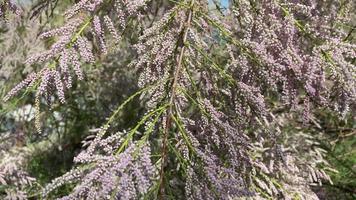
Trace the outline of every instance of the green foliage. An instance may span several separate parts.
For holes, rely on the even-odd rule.
[[[320,126],[316,129],[323,131],[322,137],[320,139],[323,148],[327,150],[327,154],[326,158],[334,170],[328,170],[330,176],[334,184],[326,183],[321,187],[315,188],[321,195],[328,199],[349,199],[351,200],[356,198],[356,139],[355,135],[356,123],[353,115],[349,115],[340,120],[340,118],[334,114],[326,111],[319,111]]]

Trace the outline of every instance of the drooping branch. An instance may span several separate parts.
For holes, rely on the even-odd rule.
[[[177,85],[178,83],[182,67],[183,60],[186,47],[185,48],[186,39],[187,41],[188,30],[190,26],[192,18],[193,12],[194,0],[192,0],[190,4],[190,8],[188,14],[188,16],[186,22],[181,22],[181,26],[185,26],[183,30],[182,42],[180,52],[178,59],[177,66],[174,71],[174,77],[173,82],[171,88],[171,94],[169,102],[169,109],[168,107],[166,122],[163,135],[162,153],[162,157],[160,173],[160,179],[159,181],[160,185],[160,189],[159,194],[161,199],[163,199],[163,196],[165,192],[164,189],[164,168],[166,163],[167,157],[167,144],[168,140],[169,130],[172,124],[172,116],[174,112],[174,105],[176,94]]]

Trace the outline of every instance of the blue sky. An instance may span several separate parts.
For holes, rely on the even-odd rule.
[[[227,8],[229,4],[229,0],[220,0],[220,2],[222,6],[222,7]],[[212,5],[213,4],[213,0],[209,0],[209,4]]]
[[[223,7],[228,7],[229,3],[229,0],[221,0],[221,3]]]

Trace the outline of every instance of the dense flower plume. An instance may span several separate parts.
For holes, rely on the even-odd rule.
[[[73,74],[79,80],[85,80],[86,65],[94,65],[96,61],[125,48],[136,53],[127,68],[137,73],[139,90],[120,105],[102,128],[74,159],[77,166],[45,187],[41,194],[45,199],[57,188],[70,183],[75,184],[73,192],[59,199],[142,199],[146,198],[177,199],[231,199],[245,197],[273,199],[277,198],[290,199],[297,196],[301,199],[318,199],[309,186],[331,180],[323,168],[329,164],[323,160],[323,151],[308,133],[301,131],[291,132],[287,127],[289,121],[298,121],[302,127],[314,118],[313,111],[317,108],[333,110],[343,117],[355,111],[356,86],[355,55],[356,46],[352,40],[350,27],[356,18],[352,13],[355,4],[352,0],[343,2],[310,0],[304,1],[276,1],[268,0],[256,1],[238,0],[232,1],[225,11],[219,4],[204,0],[163,1],[167,6],[161,9],[157,2],[148,0],[80,0],[65,12],[63,26],[41,33],[40,39],[52,38],[56,40],[49,49],[29,57],[26,65],[42,64],[43,68],[30,74],[3,98],[7,102],[24,88],[36,88],[36,107],[43,103],[42,97],[53,101],[52,94],[56,90],[59,101],[65,105],[66,94],[73,85]],[[111,129],[119,112],[137,96],[145,108],[143,116],[131,129],[115,132]],[[121,40],[126,40],[130,44],[120,46]],[[127,36],[126,29],[135,33]],[[133,35],[138,35],[138,39],[132,39]]]
[[[0,156],[1,154],[2,159],[0,163],[0,186],[3,187],[6,194],[6,199],[16,199],[23,200],[28,199],[27,189],[34,186],[36,182],[36,179],[30,176],[26,171],[24,166],[26,162],[28,155],[30,151],[29,149],[20,150],[22,149],[16,149],[11,152],[0,151]]]
[[[59,199],[78,199],[82,198],[89,199],[137,199],[147,193],[153,180],[154,175],[156,174],[155,169],[150,159],[151,155],[149,144],[132,144],[122,152],[116,153],[119,147],[124,141],[122,138],[123,133],[116,133],[105,139],[100,141],[96,140],[92,141],[89,146],[87,151],[82,152],[73,160],[77,163],[83,164],[80,168],[74,169],[61,177],[55,180],[45,188],[43,195],[46,195],[54,189],[70,182],[79,182],[72,194]],[[101,150],[105,154],[97,154]]]
[[[21,13],[21,9],[11,0],[2,0],[0,3],[0,18],[6,19],[6,16],[8,12],[13,13],[19,16]]]

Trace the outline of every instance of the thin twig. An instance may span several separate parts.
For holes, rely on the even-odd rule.
[[[174,73],[174,77],[172,85],[170,101],[169,102],[169,107],[167,112],[167,116],[166,123],[164,130],[162,150],[162,157],[160,173],[160,177],[159,184],[160,182],[159,194],[159,198],[164,200],[163,196],[165,192],[163,183],[164,181],[164,168],[166,163],[167,157],[167,145],[169,130],[171,126],[172,122],[172,117],[174,110],[174,104],[176,93],[176,89],[180,75],[185,49],[185,44],[187,39],[188,31],[189,28],[191,23],[192,15],[193,14],[192,7],[194,3],[194,0],[192,0],[190,6],[188,17],[185,26],[186,26],[183,31],[182,45],[179,56],[177,66]],[[183,26],[183,22],[182,21],[181,26]]]

